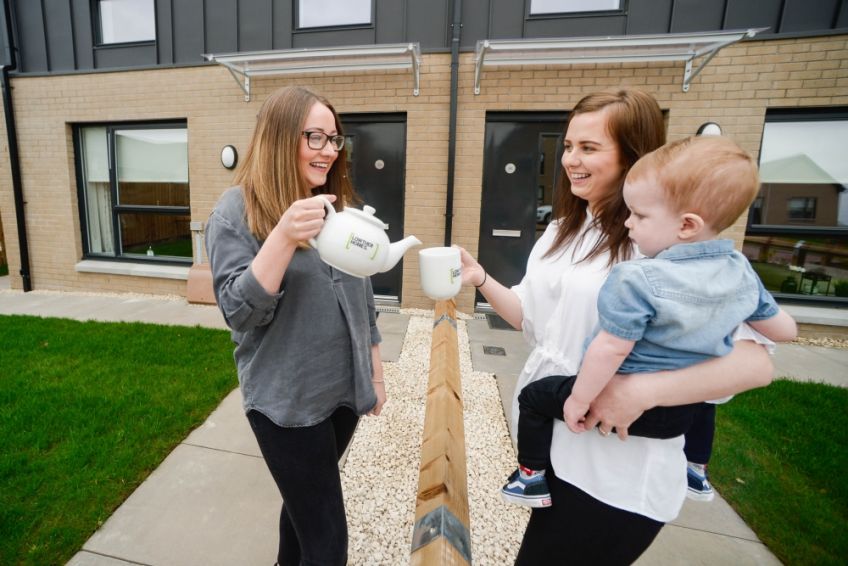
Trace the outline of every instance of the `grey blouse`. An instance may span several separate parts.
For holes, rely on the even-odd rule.
[[[361,416],[374,406],[376,398],[372,383],[371,346],[380,342],[370,278],[361,279],[343,273],[325,264],[314,249],[297,249],[286,271],[278,294],[268,294],[252,273],[252,262],[262,245],[247,228],[241,187],[232,187],[223,194],[209,218],[206,230],[206,246],[210,260],[215,297],[229,327],[236,347],[234,354],[245,411],[258,410],[278,425],[288,427],[309,426],[325,420],[338,406],[348,406]]]

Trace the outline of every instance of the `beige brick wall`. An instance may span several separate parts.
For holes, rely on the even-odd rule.
[[[340,112],[407,112],[407,143],[405,232],[420,237],[425,246],[442,245],[444,237],[450,83],[449,54],[425,55],[421,71],[421,96],[413,97],[411,73],[387,71],[254,79],[252,99],[248,104],[228,72],[220,66],[13,79],[34,288],[42,289],[185,294],[184,281],[78,273],[73,270],[82,255],[71,127],[74,123],[186,118],[188,124],[192,219],[205,221],[219,195],[229,186],[233,175],[219,164],[220,147],[231,143],[244,152],[261,102],[274,88],[300,83],[326,95]],[[476,254],[479,228],[486,110],[568,110],[587,92],[622,85],[636,86],[651,92],[667,111],[670,140],[694,133],[699,125],[708,120],[719,122],[726,133],[757,156],[766,108],[848,105],[848,35],[828,37],[748,42],[723,49],[693,82],[688,93],[681,92],[683,63],[621,64],[533,68],[501,68],[483,71],[481,95],[473,95],[474,55],[461,54],[454,209],[453,240]],[[0,211],[5,232],[13,287],[20,288],[16,227],[5,136],[0,174]],[[404,307],[432,307],[432,302],[421,294],[417,274],[417,253],[411,252],[403,265]],[[458,298],[459,309],[471,313],[473,292],[466,290]],[[743,218],[727,234],[740,242],[744,232]]]

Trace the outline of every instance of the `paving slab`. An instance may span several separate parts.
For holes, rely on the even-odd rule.
[[[664,527],[652,545],[634,564],[638,566],[713,566],[722,565],[745,566],[779,566],[781,562],[762,543],[713,533],[708,531],[690,529],[671,524]]]
[[[775,373],[776,377],[785,377],[797,380],[820,382],[843,387],[848,387],[848,349],[829,348],[794,344],[778,344],[773,358],[776,369]]]
[[[261,458],[262,454],[250,427],[243,408],[243,400],[240,390],[236,387],[209,417],[184,440],[183,444],[200,447],[219,450]]]
[[[262,458],[220,450],[180,444],[84,545],[83,550],[73,558],[72,563],[80,565],[98,564],[97,560],[104,556],[128,562],[161,566],[181,566],[194,564],[229,566],[236,564],[273,564],[277,548],[280,496]]]

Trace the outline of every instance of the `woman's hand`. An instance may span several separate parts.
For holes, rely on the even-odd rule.
[[[324,198],[332,203],[336,201],[336,196],[331,194],[325,194],[295,201],[283,214],[278,223],[277,227],[283,236],[293,242],[304,242],[316,236],[323,226],[326,213],[324,205]]]
[[[373,370],[372,377],[372,382],[377,399],[375,405],[367,414],[370,416],[379,416],[387,399],[385,388],[384,376],[379,344],[374,344],[371,349],[372,365]]]
[[[600,431],[608,433],[614,428],[620,439],[625,441],[628,437],[628,427],[646,410],[652,407],[651,403],[643,400],[644,392],[639,386],[641,382],[639,376],[616,374],[591,404],[583,424],[587,430],[599,425]]]
[[[460,250],[462,275],[462,285],[471,285],[476,287],[482,284],[486,275],[485,271],[481,265],[462,247],[455,245],[453,247]]]

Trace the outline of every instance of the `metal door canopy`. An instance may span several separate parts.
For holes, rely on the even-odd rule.
[[[249,101],[251,78],[255,77],[330,72],[400,69],[412,69],[414,81],[413,96],[419,96],[421,54],[419,42],[406,44],[383,44],[360,46],[325,48],[309,48],[217,54],[202,54],[205,59],[225,66],[245,93],[245,101]]]
[[[476,45],[474,94],[480,94],[481,69],[485,66],[526,65],[550,65],[671,61],[686,61],[682,90],[687,93],[691,81],[722,48],[746,38],[752,38],[768,27],[735,30],[699,33],[616,36],[553,39],[479,40]],[[704,57],[693,71],[693,61],[700,57]]]

